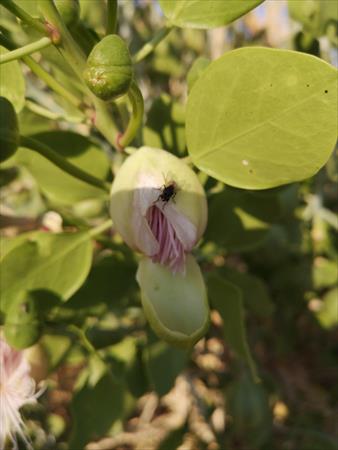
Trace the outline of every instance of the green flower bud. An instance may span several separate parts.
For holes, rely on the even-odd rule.
[[[88,57],[85,71],[83,75],[86,83],[89,88],[95,95],[103,100],[110,100],[127,93],[129,89],[133,76],[132,61],[126,44],[118,35],[108,35],[99,42],[92,50]]]
[[[11,103],[4,97],[0,97],[0,162],[4,161],[11,157],[15,152],[19,144],[20,138],[19,131],[18,122],[15,110]]]
[[[185,348],[191,348],[207,331],[209,324],[209,309],[205,284],[199,267],[192,255],[188,255],[186,259],[186,268],[185,273],[173,274],[168,268],[153,262],[148,258],[144,258],[140,261],[136,277],[141,289],[142,304],[147,318],[154,332],[161,338],[169,343]]]
[[[177,157],[163,150],[147,147],[143,147],[125,160],[116,176],[112,186],[110,212],[116,229],[130,247],[152,258],[156,262],[171,268],[173,272],[184,272],[184,264],[185,254],[191,251],[201,237],[205,229],[207,220],[207,205],[204,190],[198,178],[192,169]]]
[[[74,26],[78,23],[80,16],[80,7],[79,0],[54,0],[55,5],[59,12],[63,20],[67,26],[68,27]]]
[[[15,303],[10,307],[6,316],[6,321],[4,327],[4,332],[7,342],[13,347],[17,349],[23,349],[31,346],[39,340],[42,332],[42,327],[39,319],[39,315],[33,298],[27,296],[27,298],[19,303],[20,304]]]

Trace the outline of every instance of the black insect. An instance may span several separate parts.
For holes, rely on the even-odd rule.
[[[175,197],[178,189],[176,183],[173,181],[167,185],[165,184],[160,188],[161,192],[156,201],[162,200],[161,201],[167,204],[170,200],[174,200]]]

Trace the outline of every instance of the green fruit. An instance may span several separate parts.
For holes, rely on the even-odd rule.
[[[20,138],[18,124],[16,113],[11,103],[4,97],[0,97],[0,163],[8,159],[14,154],[18,147]]]
[[[54,0],[55,5],[57,8],[62,18],[67,26],[73,26],[77,24],[79,20],[80,16],[80,7],[79,0]]]
[[[93,49],[89,55],[87,61],[87,65],[83,75],[86,83],[89,88],[95,95],[103,100],[111,100],[128,92],[133,77],[132,62],[128,49],[124,41],[118,35],[108,35],[99,42]]]
[[[34,299],[32,297],[28,297],[19,303],[16,303],[11,306],[7,314],[4,329],[5,338],[11,346],[17,349],[23,349],[31,346],[39,340],[42,332],[42,327]]]

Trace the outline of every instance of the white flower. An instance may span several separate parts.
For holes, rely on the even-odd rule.
[[[167,267],[174,273],[184,273],[186,256],[193,248],[201,237],[206,227],[207,213],[207,205],[204,191],[195,173],[183,162],[173,155],[160,149],[143,147],[125,161],[116,176],[112,186],[110,211],[115,227],[129,246],[151,258],[154,263],[158,263]],[[171,187],[170,195],[164,196],[165,190]]]
[[[7,438],[13,443],[13,448],[17,448],[16,435],[21,437],[28,447],[30,447],[29,443],[25,435],[25,426],[20,413],[20,408],[25,405],[31,403],[35,403],[38,395],[35,388],[35,382],[30,375],[30,365],[26,359],[23,351],[19,351],[12,348],[0,336],[0,450],[4,449]]]

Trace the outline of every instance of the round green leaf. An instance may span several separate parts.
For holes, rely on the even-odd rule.
[[[67,300],[82,284],[86,278],[90,269],[92,257],[92,243],[87,232],[54,234],[41,232],[42,233],[32,235],[30,239],[15,247],[3,258],[1,269],[1,285],[2,289],[1,300],[1,308],[5,313],[9,306],[20,301],[28,290],[47,289],[59,295],[63,300]]]
[[[165,15],[173,25],[181,27],[198,28],[211,28],[225,25],[232,22],[260,4],[265,0],[261,0],[211,0],[158,0]]]
[[[24,105],[25,101],[25,83],[23,75],[18,60],[13,61],[2,64],[0,69],[1,71],[0,96],[7,98],[13,105],[16,112],[20,112]],[[0,47],[0,55],[8,53],[8,50],[1,46]]]
[[[325,62],[312,56],[292,51],[263,48],[240,48],[227,53],[209,65],[195,84],[188,99],[186,122],[186,134],[188,150],[196,166],[213,177],[233,186],[249,189],[264,189],[278,186],[307,178],[315,174],[328,160],[336,142],[337,132],[337,70]]]

